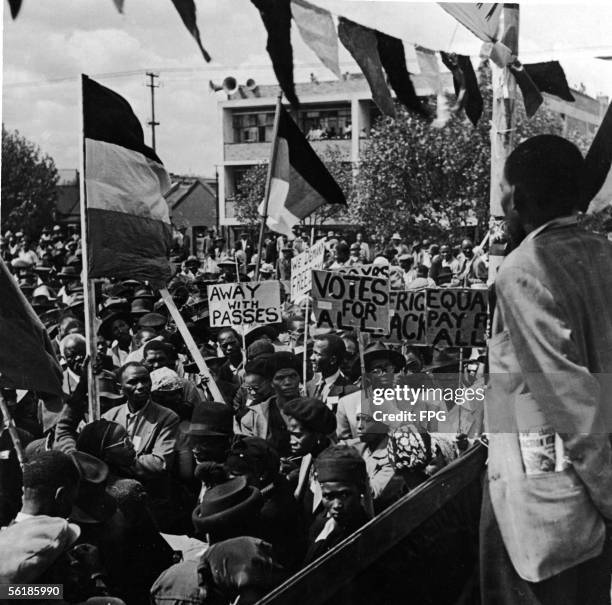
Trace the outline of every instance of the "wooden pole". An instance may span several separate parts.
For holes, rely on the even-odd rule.
[[[88,365],[88,388],[89,422],[100,419],[100,405],[98,387],[94,372],[95,360],[97,353],[96,315],[94,284],[89,278],[89,255],[88,251],[86,175],[86,148],[84,122],[85,118],[83,104],[83,86],[86,76],[82,74],[82,86],[80,98],[81,110],[81,120],[80,171],[80,177],[79,181],[80,189],[81,242],[83,265],[82,273],[84,300],[84,311],[86,346],[86,354],[92,362]]]
[[[25,456],[23,447],[19,437],[19,435],[1,390],[0,391],[0,410],[2,414],[4,426],[8,431],[14,446],[19,464],[22,470],[25,462]]]
[[[204,376],[207,381],[206,385],[214,401],[222,403],[225,401],[214,379],[185,322],[171,296],[167,288],[161,288],[160,294],[170,312],[175,323],[194,361],[198,367],[200,374]]]
[[[490,219],[499,220],[504,217],[501,203],[502,193],[500,188],[505,162],[513,147],[515,136],[515,109],[517,94],[517,85],[514,77],[507,68],[500,68],[491,61],[493,98],[492,103],[490,197]],[[502,40],[510,49],[514,56],[518,56],[519,16],[519,5],[505,3],[502,9],[498,39]],[[489,254],[489,282],[494,281],[495,275],[503,257]]]
[[[259,281],[259,273],[261,262],[261,258],[264,236],[268,214],[268,207],[272,176],[278,147],[278,131],[282,98],[282,90],[277,97],[272,137],[272,145],[265,186],[263,214],[260,230],[257,254],[257,262],[255,268],[255,281]]]
[[[303,369],[303,377],[304,389],[306,389],[307,375],[307,346],[308,342],[309,322],[309,308],[310,296],[308,296],[306,300],[305,316],[304,339]],[[312,248],[314,241],[314,229],[315,228],[311,227],[310,248]]]

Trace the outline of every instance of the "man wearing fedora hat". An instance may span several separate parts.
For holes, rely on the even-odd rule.
[[[125,363],[130,350],[132,339],[130,314],[125,311],[112,310],[103,317],[98,332],[105,340],[114,366],[118,368]]]

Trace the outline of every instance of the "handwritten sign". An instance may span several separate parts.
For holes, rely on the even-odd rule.
[[[325,248],[324,242],[321,241],[316,243],[309,249],[299,254],[291,259],[291,276],[290,297],[292,302],[298,302],[309,294],[312,286],[311,275],[312,269],[320,269],[324,266]]]
[[[339,329],[348,329],[357,328],[363,332],[377,333],[389,331],[389,291],[388,280],[382,277],[376,277],[354,274],[345,274],[326,271],[312,270],[312,288],[313,310],[317,320],[317,326]]]
[[[426,289],[427,325],[427,341],[430,345],[442,347],[486,347],[487,308],[488,296],[487,290],[471,289]]]
[[[406,342],[415,345],[427,345],[427,337],[426,290],[391,290],[390,295],[390,330],[385,336],[385,340],[390,343],[399,344]]]
[[[211,327],[225,327],[248,326],[255,324],[269,324],[281,322],[280,283],[276,281],[265,281],[261,282],[248,282],[208,285],[208,298]]]

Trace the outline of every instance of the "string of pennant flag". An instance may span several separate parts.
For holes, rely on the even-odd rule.
[[[297,109],[300,103],[295,91],[291,26],[294,21],[304,42],[336,77],[341,78],[339,59],[339,42],[346,48],[361,70],[371,90],[373,99],[383,115],[395,117],[396,113],[391,91],[406,108],[436,126],[443,126],[453,113],[464,112],[473,125],[477,125],[483,110],[483,102],[470,56],[413,46],[420,72],[430,85],[437,99],[437,116],[432,116],[429,107],[418,97],[406,63],[404,44],[402,40],[330,12],[306,0],[250,0],[258,10],[267,33],[266,47],[278,82],[287,100]],[[441,7],[483,42],[479,56],[488,58],[500,67],[507,67],[513,75],[522,94],[527,115],[532,117],[543,102],[543,92],[570,102],[574,101],[563,69],[557,60],[523,65],[510,49],[515,48],[517,32],[512,27],[505,31],[501,39],[497,39],[502,3],[440,3]],[[211,57],[203,45],[198,26],[194,0],[171,0],[185,26],[196,42],[205,60],[209,62]],[[451,72],[456,100],[451,106],[445,94],[438,56],[445,67]],[[8,0],[13,19],[19,12],[23,0]],[[124,0],[113,0],[116,10],[123,12]]]

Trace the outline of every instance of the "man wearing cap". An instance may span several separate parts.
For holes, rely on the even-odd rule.
[[[131,321],[130,314],[124,311],[111,311],[102,319],[99,329],[99,334],[105,339],[108,344],[108,350],[115,367],[121,367],[126,361],[129,354],[132,341],[132,335],[130,327]]]
[[[344,396],[356,390],[340,369],[346,354],[346,347],[341,337],[333,334],[315,336],[312,353],[310,359],[315,376],[306,386],[308,395],[324,402],[336,414],[339,399]]]
[[[121,391],[127,400],[125,404],[112,408],[103,414],[103,418],[116,422],[125,428],[134,446],[137,456],[135,466],[138,475],[144,479],[150,479],[163,474],[170,470],[174,462],[176,439],[180,418],[172,411],[151,401],[151,380],[149,372],[145,366],[136,362],[127,362],[119,371],[118,379],[121,385]]]
[[[362,232],[357,232],[356,235],[355,243],[359,245],[360,249],[360,258],[362,259],[361,263],[369,263],[373,260],[369,244],[365,241]]]
[[[350,254],[348,263],[351,267],[360,266],[364,263],[365,257],[360,245],[356,241],[350,245]]]
[[[315,461],[315,472],[320,489],[324,512],[316,517],[309,531],[309,545],[305,560],[307,565],[328,551],[366,523],[371,516],[364,507],[369,487],[365,463],[356,450],[350,446],[336,445],[322,452]]]
[[[396,251],[398,256],[409,253],[409,249],[406,245],[402,243],[402,236],[397,232],[392,235],[391,240],[391,245]]]

